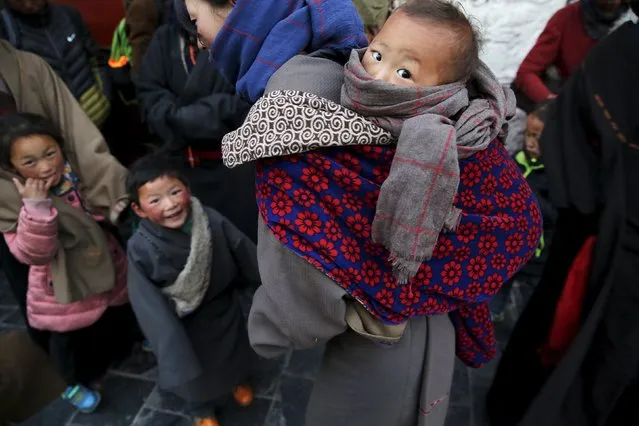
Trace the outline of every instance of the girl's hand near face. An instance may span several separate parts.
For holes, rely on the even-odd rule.
[[[41,200],[49,199],[49,189],[53,186],[55,177],[53,177],[47,180],[28,178],[23,185],[18,179],[14,178],[13,181],[22,199]]]

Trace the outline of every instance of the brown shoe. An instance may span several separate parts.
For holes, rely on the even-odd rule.
[[[241,406],[245,407],[249,405],[253,402],[254,395],[253,391],[251,387],[247,385],[240,385],[234,390],[233,395],[236,402]]]
[[[203,418],[196,418],[195,421],[195,426],[220,426],[220,424],[216,418],[212,417],[207,417]]]

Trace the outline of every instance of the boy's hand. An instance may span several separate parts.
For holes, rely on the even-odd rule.
[[[23,185],[18,179],[14,178],[13,181],[22,199],[43,200],[48,199],[48,192],[51,187],[53,183],[52,179],[47,180],[28,178]]]

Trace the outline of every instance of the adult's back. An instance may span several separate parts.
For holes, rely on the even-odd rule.
[[[568,82],[556,102],[556,110],[546,124],[542,138],[542,146],[552,199],[560,210],[555,238],[542,279],[520,319],[503,356],[488,398],[490,420],[493,426],[572,425],[602,425],[635,424],[638,420],[635,404],[639,395],[639,357],[639,310],[636,277],[639,272],[637,253],[639,246],[639,202],[636,198],[639,179],[639,102],[639,87],[635,84],[639,71],[639,26],[627,23],[603,40],[591,53],[583,65]],[[591,261],[586,258],[587,278],[570,300],[576,308],[578,329],[566,342],[567,349],[554,363],[542,358],[542,348],[548,348],[550,333],[566,326],[555,321],[555,313],[559,299],[566,300],[565,284],[574,261],[584,261],[579,253],[590,237],[597,238]],[[583,302],[576,298],[582,293]]]

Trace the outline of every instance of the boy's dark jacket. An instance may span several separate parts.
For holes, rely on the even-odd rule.
[[[210,286],[200,307],[194,313],[179,319],[167,297],[162,294],[161,287],[174,282],[186,263],[190,250],[190,235],[180,230],[168,229],[144,220],[128,243],[128,281],[130,300],[142,330],[157,356],[160,387],[190,401],[208,401],[229,392],[246,377],[252,364],[253,353],[249,344],[244,317],[241,310],[237,290],[240,285],[259,284],[259,276],[255,244],[216,211],[205,207],[211,232],[212,257]]]

